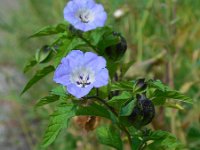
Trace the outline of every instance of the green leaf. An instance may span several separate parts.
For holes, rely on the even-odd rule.
[[[131,100],[128,104],[122,107],[120,112],[120,116],[128,116],[132,113],[134,106],[135,108],[136,102],[135,100]]]
[[[97,136],[97,138],[101,144],[107,145],[117,149],[118,150],[122,150],[123,146],[120,136],[120,134],[118,130],[117,130],[113,127],[102,126],[98,128],[97,128],[96,132]]]
[[[119,37],[114,35],[113,32],[112,28],[110,28],[108,27],[103,29],[105,30],[101,32],[104,34],[100,34],[103,36],[101,36],[97,46],[100,51],[100,54],[104,55],[104,52],[105,48],[110,47],[108,46],[117,45],[115,44],[119,43],[120,39]]]
[[[43,69],[36,72],[36,73],[29,81],[26,85],[21,93],[22,94],[28,90],[30,88],[37,82],[47,75],[55,70],[56,69],[52,66],[48,66],[44,68]]]
[[[120,94],[120,95],[112,97],[112,99],[107,102],[109,105],[114,107],[120,109],[122,105],[132,98],[132,96],[129,92],[125,91]]]
[[[50,95],[42,98],[37,102],[35,107],[40,107],[50,103],[55,102],[59,100],[59,96],[57,95]]]
[[[101,38],[106,34],[111,34],[112,32],[112,28],[106,26],[104,27],[98,28],[94,30],[87,32],[83,35],[91,44],[96,46],[102,39],[102,42],[104,38]]]
[[[34,59],[33,59],[29,61],[24,68],[23,72],[24,71],[25,74],[27,72],[37,64],[37,61]]]
[[[118,90],[121,91],[132,91],[133,89],[133,87],[134,83],[130,81],[123,81],[121,82],[112,83],[111,85],[111,89],[109,90],[114,91]]]
[[[153,93],[151,93],[152,100],[155,105],[164,105],[166,101],[166,99],[172,99],[182,101],[186,103],[193,103],[191,98],[185,95],[180,93],[180,92],[173,90],[172,90],[167,86],[163,84],[160,80],[152,81],[154,80],[150,80],[149,79],[148,84],[150,88],[149,90],[153,88],[154,89],[155,89]]]
[[[51,89],[51,94],[52,94],[64,97],[68,95],[67,94],[66,87],[61,85],[57,87],[52,90]]]
[[[169,90],[170,89],[167,85],[163,84],[160,80],[154,80],[156,81],[152,80],[150,80],[147,82],[149,86],[160,90],[163,91]]]
[[[62,128],[67,127],[68,125],[69,120],[74,116],[75,116],[75,106],[71,104],[63,104],[58,107],[58,108],[50,117],[50,121],[47,130],[45,132],[42,142],[42,146],[46,147],[51,144],[55,140]]]
[[[112,119],[111,118],[109,111],[102,106],[94,103],[93,104],[86,106],[80,106],[77,108],[76,115],[79,116],[85,116],[83,115],[88,116],[96,116],[103,117],[108,119]]]
[[[136,127],[131,126],[127,128],[131,136],[131,149],[134,150],[139,150],[139,149],[143,142],[142,135],[141,131],[137,131],[139,130],[135,128]]]
[[[30,38],[36,37],[45,36],[56,34],[65,32],[67,28],[67,25],[62,23],[54,26],[47,26],[43,28],[29,37]]]
[[[62,58],[66,56],[70,51],[79,47],[80,46],[85,44],[86,43],[81,40],[82,39],[77,38],[74,38],[70,39],[64,40],[63,44],[59,49],[57,52],[56,57],[54,62],[56,63],[54,63],[55,65],[53,66],[57,67],[60,63]]]
[[[149,144],[148,147],[148,148],[153,149],[162,150],[160,149],[169,150],[174,150],[183,148],[181,143],[179,142],[175,136],[168,132],[164,131],[157,130],[159,131],[154,131],[148,138],[149,140],[153,140],[153,143]]]
[[[48,61],[46,60],[50,60],[48,58],[51,56],[52,52],[51,48],[47,46],[44,46],[40,49],[38,49],[35,55],[35,60],[39,63],[43,63]]]
[[[153,96],[152,101],[154,104],[155,105],[164,105],[166,101],[166,98],[164,97],[154,97]]]
[[[154,97],[158,99],[158,98],[160,99],[164,98],[162,99],[172,99],[185,102],[186,103],[190,103],[192,104],[193,102],[191,98],[186,96],[185,95],[180,93],[181,92],[171,90],[167,91],[163,91],[165,92],[158,90],[156,90],[154,94],[155,94]]]

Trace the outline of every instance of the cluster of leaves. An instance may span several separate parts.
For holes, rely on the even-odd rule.
[[[97,138],[100,143],[113,147],[119,150],[123,149],[122,133],[126,133],[133,150],[136,149],[141,149],[147,146],[150,148],[156,148],[175,149],[180,147],[180,145],[174,136],[167,132],[163,131],[159,131],[144,133],[143,128],[146,123],[142,123],[146,121],[144,116],[139,116],[135,123],[141,122],[140,126],[136,126],[134,122],[130,122],[129,116],[132,114],[134,109],[137,105],[137,99],[136,95],[145,93],[146,97],[151,100],[153,105],[159,105],[168,106],[176,108],[182,107],[177,102],[182,101],[188,103],[192,103],[192,100],[188,97],[172,89],[165,85],[159,80],[144,80],[145,88],[139,84],[138,80],[126,81],[122,80],[112,80],[106,88],[102,86],[98,91],[92,90],[90,94],[82,100],[77,100],[66,92],[65,87],[59,86],[52,90],[48,96],[42,98],[37,102],[36,107],[40,107],[50,103],[59,102],[53,114],[51,114],[49,124],[43,138],[42,144],[45,148],[52,143],[56,138],[61,130],[62,129],[67,127],[71,118],[75,116],[97,116],[105,118],[112,121],[113,125],[105,126],[101,126],[96,129]],[[98,28],[95,30],[84,33],[79,32],[69,25],[65,23],[62,23],[55,26],[49,26],[42,29],[31,36],[30,38],[43,36],[56,35],[55,41],[48,45],[43,46],[41,49],[37,50],[35,57],[29,61],[23,72],[27,72],[36,65],[41,65],[42,69],[37,71],[24,88],[22,94],[32,87],[38,81],[54,71],[60,62],[62,58],[66,56],[72,49],[80,49],[84,51],[93,51],[100,55],[104,56],[107,60],[108,64],[107,68],[108,68],[111,80],[116,74],[116,72],[121,65],[121,59],[114,60],[107,55],[106,49],[119,43],[121,39],[120,36],[116,36],[113,32],[112,28],[108,27]],[[92,100],[91,104],[86,102]],[[82,103],[88,103],[86,105]]]

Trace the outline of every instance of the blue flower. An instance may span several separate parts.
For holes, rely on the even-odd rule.
[[[61,63],[57,68],[54,75],[54,79],[53,80],[57,83],[61,84],[67,87],[67,91],[71,94],[75,96],[76,98],[80,98],[88,94],[93,87],[99,88],[99,87],[107,85],[108,83],[109,78],[108,71],[105,67],[106,67],[106,61],[103,57],[99,56],[94,53],[90,52],[83,53],[82,51],[78,50],[72,50],[68,55],[61,60]]]
[[[100,4],[96,4],[94,0],[72,0],[68,2],[64,9],[64,16],[65,20],[69,22],[71,24],[77,29],[81,30],[85,32],[91,30],[92,30],[98,27],[103,27],[106,21],[107,17],[107,15],[102,5]]]

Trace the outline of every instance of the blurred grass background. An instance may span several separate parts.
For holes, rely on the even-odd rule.
[[[125,62],[134,62],[126,75],[127,78],[133,78],[142,77],[160,79],[173,88],[187,94],[194,99],[194,106],[185,105],[183,110],[177,110],[169,108],[165,109],[161,107],[157,109],[157,115],[150,127],[154,129],[162,129],[170,131],[174,134],[186,145],[187,149],[198,150],[200,146],[200,80],[200,6],[200,0],[108,0],[98,0],[98,2],[103,3],[108,14],[108,19],[107,24],[113,26],[115,30],[122,33],[128,41],[128,50],[125,58]],[[35,111],[33,107],[37,99],[47,94],[53,84],[50,78],[42,81],[21,98],[19,93],[26,81],[26,78],[30,78],[33,73],[23,74],[23,68],[28,59],[32,57],[37,49],[50,42],[53,38],[43,38],[27,40],[27,37],[43,26],[56,24],[63,21],[63,9],[67,1],[63,0],[56,1],[54,0],[1,0],[0,5],[0,101],[0,150],[24,150],[41,149],[38,145],[42,137],[42,133],[46,126],[48,121],[48,114],[52,111],[50,106]],[[58,139],[49,149],[67,150],[80,149],[88,150],[97,149],[102,149],[106,150],[107,148],[97,144],[93,133],[84,133],[77,125],[67,131],[62,132]]]

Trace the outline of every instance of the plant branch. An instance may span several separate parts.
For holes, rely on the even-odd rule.
[[[86,43],[96,52],[97,52],[97,48],[93,45],[85,38],[81,35],[79,34],[77,34],[80,39],[81,39]]]
[[[86,98],[89,98],[87,99],[93,98],[97,100],[99,102],[106,106],[113,114],[116,118],[118,122],[117,121],[117,126],[123,131],[125,132],[128,138],[129,143],[132,148],[131,144],[132,146],[131,142],[132,144],[131,136],[129,132],[126,128],[127,127],[125,127],[121,124],[120,124],[118,119],[118,115],[114,109],[114,108],[108,105],[105,100],[102,99],[96,96],[91,96]]]

